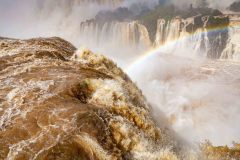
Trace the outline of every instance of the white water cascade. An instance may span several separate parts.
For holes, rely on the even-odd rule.
[[[156,40],[155,38],[154,46],[157,47],[170,43],[173,44],[168,48],[171,49],[167,52],[173,52],[170,50],[182,49],[186,49],[186,48],[190,49],[193,53],[191,54],[207,53],[208,48],[209,46],[209,42],[207,34],[207,32],[205,32],[205,28],[200,28],[195,31],[192,33],[187,32],[187,27],[189,27],[189,25],[194,25],[194,18],[183,19],[181,18],[174,18],[173,20],[167,21],[163,19],[159,19],[157,25]]]
[[[234,16],[230,18],[231,22],[229,28],[229,37],[227,45],[222,54],[221,58],[223,59],[227,59],[240,60],[240,41],[239,43],[240,35],[240,17],[238,16]]]
[[[104,50],[107,50],[110,55],[108,56],[114,55],[112,54],[119,50],[123,51],[120,56],[127,56],[129,59],[129,55],[134,56],[134,54],[138,55],[142,53],[151,47],[151,40],[150,40],[148,32],[145,26],[135,21],[132,22],[107,22],[103,24],[99,24],[94,22],[87,22],[81,23],[80,28],[81,37],[80,39],[80,43],[87,45],[87,47],[96,49],[96,50],[104,52]]]
[[[156,48],[169,43],[173,44],[168,48],[168,52],[171,52],[175,50],[187,49],[186,48],[191,50],[191,54],[197,55],[200,54],[206,58],[208,52],[212,49],[213,45],[209,40],[209,36],[214,35],[216,36],[214,41],[219,41],[218,46],[223,45],[223,41],[221,35],[217,33],[221,33],[223,29],[228,31],[228,37],[227,42],[225,47],[220,54],[220,59],[236,60],[236,61],[240,60],[240,45],[239,41],[240,35],[240,16],[229,16],[230,20],[230,24],[229,24],[228,28],[208,30],[206,28],[206,24],[209,20],[207,16],[202,18],[203,26],[197,29],[191,33],[187,29],[190,25],[194,26],[194,17],[190,18],[184,19],[178,17],[167,21],[163,19],[159,19],[157,23],[157,30],[154,45]],[[214,31],[216,33],[210,33]]]

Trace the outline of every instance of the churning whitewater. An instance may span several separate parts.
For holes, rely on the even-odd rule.
[[[2,38],[0,41],[0,50],[3,54],[1,58],[0,87],[1,110],[0,133],[0,159],[7,159],[105,159],[138,159],[142,160],[147,159],[158,159],[175,160],[182,159],[186,160],[199,159],[205,159],[214,160],[220,157],[235,159],[239,158],[239,145],[235,144],[232,148],[224,147],[215,147],[209,142],[197,146],[186,141],[181,135],[181,130],[177,133],[170,127],[179,124],[173,124],[180,119],[182,114],[191,118],[190,115],[186,115],[186,111],[210,106],[201,106],[200,104],[208,101],[199,102],[197,101],[188,105],[184,99],[169,106],[165,104],[172,113],[181,106],[177,106],[181,101],[185,103],[185,113],[183,113],[176,115],[172,114],[172,121],[169,121],[168,114],[164,108],[161,110],[159,104],[152,104],[152,108],[147,102],[142,93],[123,71],[119,68],[111,61],[100,55],[96,55],[88,50],[78,50],[69,43],[57,37],[45,39],[41,38],[25,40],[21,40]],[[204,117],[200,115],[196,115],[195,119],[198,125]],[[166,95],[167,100],[171,102],[171,96]],[[172,77],[169,77],[165,80],[170,81]],[[196,80],[202,78],[197,76]],[[156,94],[156,90],[151,90]],[[206,75],[210,74],[207,70]],[[187,140],[191,140],[189,136]]]
[[[37,0],[1,0],[0,7],[0,159],[20,160],[35,159],[94,159],[179,160],[240,160],[240,99],[240,2],[231,0],[210,0],[176,0]]]

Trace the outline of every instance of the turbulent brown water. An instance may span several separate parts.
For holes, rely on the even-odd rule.
[[[56,38],[43,39],[42,38],[25,40],[3,39],[0,40],[0,121],[0,159],[135,159],[145,159],[150,156],[151,160],[160,157],[171,157],[176,159],[178,148],[171,136],[156,126],[149,113],[149,107],[141,93],[123,72],[112,62],[101,56],[94,55],[89,51],[84,51],[80,54],[76,53],[76,48],[62,39]]]
[[[164,120],[164,115],[157,118],[162,120],[158,126],[151,117],[151,107],[147,103],[141,92],[123,72],[111,61],[100,55],[94,55],[91,51],[85,50],[79,51],[69,43],[59,38],[43,38],[24,40],[20,40],[1,38],[0,45],[0,159],[17,159],[21,160],[34,159],[149,159],[171,160],[180,159],[240,159],[240,149],[238,145],[231,149],[227,147],[221,147],[215,148],[209,143],[205,144],[200,147],[201,151],[190,149],[177,135],[173,133]]]

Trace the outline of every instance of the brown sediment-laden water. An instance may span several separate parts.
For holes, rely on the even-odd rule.
[[[42,38],[23,40],[0,38],[0,159],[18,160],[39,159],[51,160],[60,159],[66,160],[70,159],[74,160],[79,159],[97,159],[101,160],[110,159],[148,159],[152,160],[203,159],[217,160],[240,159],[240,148],[237,143],[233,148],[212,146],[210,142],[199,146],[199,150],[191,147],[174,133],[168,125],[158,125],[153,119],[151,115],[151,109],[141,92],[122,70],[116,66],[113,62],[100,55],[96,55],[88,50],[78,50],[72,45],[66,41],[55,37],[53,38]],[[164,116],[159,118],[164,119]]]

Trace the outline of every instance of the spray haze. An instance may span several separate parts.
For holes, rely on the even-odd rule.
[[[133,78],[141,88],[149,101],[154,106],[153,111],[161,110],[166,116],[175,131],[190,142],[201,142],[207,139],[218,145],[230,144],[234,141],[240,141],[240,128],[238,124],[240,111],[240,101],[239,103],[240,89],[239,83],[240,75],[240,66],[237,62],[216,60],[210,60],[206,58],[207,51],[201,48],[204,42],[208,48],[209,43],[208,33],[203,34],[205,28],[196,30],[197,35],[191,35],[186,32],[187,25],[184,29],[185,33],[179,33],[182,25],[195,23],[191,18],[185,19],[180,22],[178,18],[164,24],[160,21],[156,22],[157,31],[150,30],[152,22],[149,28],[140,22],[136,17],[140,15],[145,18],[148,17],[144,13],[155,9],[156,6],[166,6],[173,4],[178,8],[189,7],[191,3],[197,7],[197,0],[117,0],[91,0],[93,1],[82,0],[0,0],[0,36],[4,37],[23,38],[59,36],[68,40],[78,47],[84,46],[96,52],[103,53],[115,61],[128,72],[129,76]],[[235,55],[235,61],[239,59],[240,47],[238,43],[240,30],[235,27],[231,27],[230,32],[225,33],[232,38],[227,41],[226,57],[230,57],[233,47],[238,48]],[[225,10],[235,0],[208,0],[209,7]],[[139,57],[143,55],[154,47],[165,46],[158,50],[156,54],[148,56],[136,64],[132,65],[133,61],[139,61]],[[111,21],[96,23],[98,15],[105,15],[110,17]],[[162,44],[161,37],[165,37],[166,41],[171,41],[175,39],[177,42],[172,45]],[[129,13],[127,17],[119,15],[118,10],[120,6],[120,11]],[[176,40],[183,35],[189,37],[187,41]],[[123,19],[117,21],[113,16],[115,13]],[[224,37],[219,34],[218,39]],[[132,64],[131,69],[126,67]],[[157,19],[161,16],[157,14]],[[149,35],[153,33],[152,37]]]
[[[221,2],[218,0],[208,0],[206,1],[209,5],[209,7],[221,9],[225,10],[226,8],[230,6],[230,4],[231,4],[236,0],[222,0]],[[171,4],[172,3],[177,6],[184,7],[188,6],[187,7],[191,4],[192,4],[196,7],[198,7],[200,1],[203,1],[201,0],[180,0],[182,1],[176,0],[171,0]]]
[[[180,135],[189,142],[203,142],[208,139],[215,145],[219,145],[230,144],[234,141],[238,142],[239,140],[240,129],[238,124],[240,109],[240,104],[238,98],[240,94],[239,89],[239,77],[234,75],[239,75],[239,63],[231,64],[231,62],[226,63],[209,61],[204,59],[189,57],[183,57],[180,55],[167,55],[163,53],[155,56],[153,56],[143,61],[144,65],[137,65],[129,70],[129,74],[143,90],[144,94],[152,105],[155,112],[160,108],[164,113],[175,130]],[[182,51],[178,50],[178,53],[183,53],[188,50]]]
[[[36,0],[32,1],[28,0],[20,1],[11,1],[4,0],[2,3],[1,16],[0,18],[3,23],[0,27],[0,32],[1,36],[20,38],[24,38],[54,36],[62,37],[68,40],[78,47],[83,46],[91,49],[96,52],[105,53],[108,57],[112,58],[122,66],[124,66],[128,55],[135,53],[136,54],[142,53],[147,49],[145,45],[134,45],[125,43],[125,42],[129,36],[136,36],[127,31],[129,29],[133,26],[132,31],[134,28],[135,24],[119,23],[116,24],[112,23],[106,24],[106,26],[115,26],[116,30],[112,30],[113,34],[119,34],[119,36],[117,37],[105,35],[103,26],[96,27],[95,24],[89,25],[80,25],[87,21],[92,20],[101,12],[114,13],[114,11],[120,7],[125,8],[135,15],[146,9],[151,9],[157,4],[157,0],[149,1],[145,0],[137,1],[115,0],[97,0],[93,1],[75,0],[68,1],[68,0],[53,1],[43,0],[44,1]],[[91,31],[90,35],[94,34],[94,36],[88,36]],[[145,32],[144,29],[139,32]],[[100,30],[96,33],[93,33],[97,30]],[[117,11],[117,15],[121,13]],[[140,39],[135,41],[141,41]],[[129,59],[128,63],[130,63]]]

